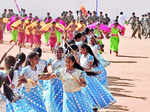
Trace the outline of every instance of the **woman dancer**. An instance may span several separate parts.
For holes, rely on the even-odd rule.
[[[70,25],[68,25],[68,26],[66,30],[67,30],[67,37],[69,37],[69,40],[73,40],[74,35],[74,31],[75,32],[77,27],[79,26],[76,25],[76,21],[74,19]]]
[[[22,21],[20,25],[19,25],[17,29],[18,31],[18,46],[23,47],[24,47],[25,39],[25,33],[24,24],[24,20],[20,20]]]
[[[56,79],[52,79],[47,81],[48,82],[44,81],[44,87],[46,87],[45,91],[43,92],[45,104],[47,108],[47,111],[50,112],[63,112],[63,88],[61,80],[60,81],[57,77]],[[50,73],[54,73],[59,71],[59,70],[65,66],[65,62],[63,56],[63,48],[59,47],[58,49],[57,47],[56,54],[56,59],[49,59],[49,65],[48,70]]]
[[[10,42],[10,43],[15,42],[17,42],[18,34],[18,32],[17,27],[15,27],[11,26],[11,34],[12,38]],[[16,22],[18,19],[18,17],[16,17],[15,20]]]
[[[110,62],[109,62],[103,58],[99,51],[101,49],[97,44],[96,40],[93,36],[90,40],[90,44],[89,44],[94,54],[101,64],[105,67],[109,66],[110,64]]]
[[[31,44],[30,45],[31,49],[33,46],[33,31],[32,33],[33,28],[31,26],[31,19],[29,19],[29,23],[25,25],[27,26],[25,28],[26,38],[26,42]]]
[[[50,31],[50,35],[49,44],[51,48],[51,52],[54,52],[54,49],[56,45],[57,41],[57,36],[56,31],[59,29],[56,27],[56,23],[54,22],[53,21],[52,26],[49,30]]]
[[[120,32],[118,26],[119,25],[117,21],[115,21],[114,25],[111,29],[111,33],[110,44],[110,53],[111,55],[112,51],[116,53],[116,56],[118,56],[118,52],[119,42],[120,41],[119,38],[119,34]]]
[[[39,62],[39,57],[37,53],[35,52],[31,52],[28,56],[27,58],[26,67],[22,70],[21,75],[19,82],[18,86],[19,85],[21,85],[23,83],[25,86],[21,92],[23,97],[25,97],[27,99],[28,103],[35,111],[36,112],[47,112],[46,109],[45,105],[42,98],[40,94],[41,93],[40,91],[42,90],[40,86],[38,85],[39,75],[40,74],[38,70],[37,69],[37,65]]]
[[[87,97],[86,98],[82,92],[81,93],[81,88],[86,86],[86,84],[84,78],[85,73],[80,65],[76,63],[76,61],[73,55],[69,54],[71,55],[67,55],[65,59],[65,67],[60,70],[60,72],[56,72],[56,77],[60,79],[62,81],[63,85],[64,94],[63,99],[63,112],[93,112],[92,108],[91,108],[89,103]],[[55,75],[53,75],[49,77],[51,78],[52,77],[54,78]]]
[[[10,56],[6,57],[5,62],[5,71],[4,69],[3,73],[8,76],[6,76],[6,80],[4,85],[4,89],[6,97],[7,99],[8,97],[6,111],[9,112],[27,112],[31,111],[34,112],[33,108],[28,104],[26,99],[23,97],[18,96],[16,95],[20,95],[19,92],[19,88],[17,87],[18,81],[19,76],[21,68],[20,67],[25,60],[25,56],[22,52],[21,54],[18,54],[16,59],[14,57]],[[11,86],[11,88],[10,90],[7,86],[8,84],[10,88]],[[16,61],[16,64],[15,62]]]
[[[85,76],[85,78],[87,85],[83,90],[83,91],[88,97],[90,99],[91,105],[94,109],[96,112],[97,108],[103,108],[107,107],[111,104],[115,102],[115,100],[111,94],[110,94],[108,90],[107,91],[101,83],[102,82],[103,82],[104,86],[107,82],[107,78],[106,80],[107,77],[105,75],[107,74],[101,74],[105,76],[102,81],[102,78],[104,76],[98,76],[101,77],[101,81],[97,80],[97,76],[103,72],[99,70],[100,69],[96,70],[99,66],[99,61],[97,60],[89,46],[88,46],[85,44],[84,43],[81,47],[81,55],[82,53],[80,60],[81,66],[85,69],[83,70],[90,71],[94,71],[96,73],[94,77],[91,73],[92,76]]]
[[[34,47],[37,48],[41,46],[41,36],[42,32],[40,31],[41,25],[40,27],[40,22],[41,21],[37,22],[37,26],[33,29],[33,39]]]

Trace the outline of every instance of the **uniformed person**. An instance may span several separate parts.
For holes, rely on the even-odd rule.
[[[132,38],[136,38],[136,34],[138,33],[138,38],[141,39],[142,39],[141,36],[141,23],[138,16],[137,18],[136,16],[135,27],[135,28],[132,34]]]

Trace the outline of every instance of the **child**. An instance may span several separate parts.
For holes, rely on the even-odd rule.
[[[18,46],[23,47],[24,47],[25,39],[25,32],[24,25],[24,21],[23,19],[20,25],[19,25],[17,29],[18,29]]]

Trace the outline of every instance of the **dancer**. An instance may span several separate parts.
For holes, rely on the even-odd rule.
[[[4,73],[6,77],[6,81],[4,83],[4,90],[6,97],[8,100],[7,99],[7,104],[6,111],[9,112],[13,112],[11,111],[18,112],[27,112],[32,111],[34,112],[32,107],[28,104],[26,99],[25,98],[20,96],[19,92],[19,88],[17,87],[19,76],[20,71],[19,66],[23,65],[22,64],[25,60],[25,55],[21,53],[22,54],[18,54],[16,60],[14,57],[10,56],[6,57],[5,62],[5,70],[1,73]],[[7,86],[11,87],[11,89],[7,87]]]
[[[54,21],[52,24],[52,28],[51,26],[49,30],[50,31],[50,35],[49,44],[51,48],[52,49],[50,49],[53,54],[54,50],[54,49],[56,45],[57,41],[57,37],[56,32],[58,29],[56,26],[56,23]]]
[[[35,111],[36,112],[47,112],[46,109],[45,105],[42,98],[40,94],[40,91],[42,91],[41,87],[40,87],[38,82],[39,78],[39,74],[40,74],[37,68],[38,67],[36,67],[39,62],[39,57],[37,53],[36,52],[32,52],[28,55],[26,63],[26,66],[22,71],[20,75],[21,75],[19,82],[18,86],[19,85],[25,84],[25,88],[21,91],[22,95],[23,96],[27,99],[28,103]]]
[[[18,37],[18,31],[16,27],[13,27],[11,31],[11,34],[12,38],[10,42],[10,43],[15,42],[16,44]]]
[[[57,79],[53,79],[43,82],[45,83],[44,88],[46,84],[47,85],[46,90],[43,92],[45,104],[47,108],[47,112],[63,112],[63,88],[61,80],[60,80],[56,78]],[[63,48],[59,47],[58,49],[57,47],[56,54],[56,59],[49,59],[49,65],[48,69],[49,73],[53,73],[57,72],[62,68],[65,66],[65,62],[63,56],[63,52],[64,54]]]
[[[74,36],[74,32],[75,32],[77,27],[75,19],[74,21],[73,19],[72,23],[69,24],[66,30],[67,30],[67,37],[69,37],[69,40],[72,40]]]
[[[85,80],[87,84],[88,85],[84,88],[83,89],[84,94],[88,96],[89,100],[90,100],[91,106],[94,110],[95,111],[97,111],[99,107],[101,109],[107,107],[111,104],[115,102],[115,100],[108,90],[105,90],[107,89],[103,86],[107,86],[107,78],[106,74],[100,74],[103,72],[99,70],[99,64],[100,64],[98,60],[97,60],[89,46],[88,46],[85,44],[84,43],[81,47],[81,55],[82,53],[80,60],[81,65],[84,69],[84,70],[89,72],[93,72],[95,74],[91,74],[85,75]],[[98,76],[99,78],[101,80],[98,80]],[[88,76],[89,75],[91,76]]]
[[[99,51],[99,49],[101,49],[98,45],[95,38],[93,36],[90,40],[90,44],[89,45],[91,48],[94,54],[99,61],[102,65],[102,66],[106,67],[110,65],[110,62],[109,62],[103,58]]]
[[[39,58],[39,63],[37,65],[37,71],[42,74],[42,73],[46,73],[47,71],[48,64],[46,60],[41,59],[42,55],[42,49],[40,48],[35,48],[34,47],[33,52],[36,52],[38,54]],[[44,81],[43,80],[39,80],[39,82],[42,86],[44,89],[44,84],[43,86]],[[41,96],[43,93],[42,92],[44,91],[40,91]]]
[[[92,108],[91,108],[89,103],[87,97],[86,98],[82,92],[81,93],[81,88],[86,86],[86,84],[84,78],[84,74],[85,74],[81,66],[78,64],[77,63],[73,55],[69,54],[71,55],[67,55],[65,59],[65,67],[59,72],[56,73],[56,77],[57,77],[62,81],[63,85],[64,94],[63,99],[63,112],[93,112]],[[50,76],[50,78],[52,77],[54,76]]]
[[[24,20],[22,18],[21,23],[18,27],[17,29],[18,31],[18,46],[22,47],[26,47],[24,46],[25,40],[25,33],[24,24]]]
[[[41,36],[42,32],[40,31],[41,27],[40,25],[40,21],[37,22],[37,27],[36,25],[33,29],[33,39],[34,47],[37,48],[41,46]]]
[[[33,31],[32,33],[33,28],[31,26],[31,19],[29,19],[27,24],[25,25],[25,29],[26,39],[26,43],[30,43],[30,44],[31,49],[33,46]]]
[[[119,44],[119,34],[120,32],[118,28],[118,23],[119,22],[115,21],[114,25],[111,29],[111,33],[110,44],[110,53],[111,55],[112,51],[116,53],[116,56],[118,56],[118,52],[119,48],[118,50]]]

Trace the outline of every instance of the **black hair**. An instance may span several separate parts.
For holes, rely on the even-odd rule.
[[[37,52],[34,52],[34,51],[30,53],[29,54],[27,57],[26,63],[25,66],[31,65],[30,60],[31,59],[35,57],[36,56],[38,56]]]
[[[90,32],[90,29],[87,27],[84,32],[87,34]]]
[[[74,45],[69,46],[74,50],[80,51],[79,50],[78,46],[74,44]]]
[[[73,50],[75,51],[76,49],[79,53],[79,49],[77,45],[74,44],[72,45],[71,46],[67,48],[67,50],[65,54],[67,54]]]
[[[12,68],[10,67],[13,67],[14,66],[16,61],[15,57],[11,56],[7,56],[5,59],[5,63],[7,66],[8,70]]]
[[[17,62],[18,60],[19,62],[15,69],[19,69],[19,65],[20,66],[24,63],[26,59],[26,55],[24,53],[21,53],[17,54],[16,58]]]
[[[75,45],[75,41],[73,40],[69,40],[65,42],[65,45],[64,45],[67,50],[66,50],[65,54],[69,53],[70,49],[71,51],[70,47],[73,45]]]
[[[42,50],[39,46],[39,48],[34,48],[33,51],[36,52],[37,52],[38,56],[41,57],[42,55]]]
[[[85,43],[89,43],[88,42],[86,35],[88,34],[86,32],[82,32],[81,35],[86,37],[86,38],[83,42]]]
[[[81,38],[82,34],[81,33],[77,33],[74,38],[76,40],[80,38]]]
[[[115,25],[118,25],[119,24],[117,18],[114,22]]]
[[[123,12],[120,12],[120,15],[123,15]]]
[[[90,29],[90,32],[94,32],[94,29]]]
[[[66,41],[64,46],[66,49],[70,46],[68,46],[69,44],[71,47],[71,45],[75,44],[75,41],[73,40],[69,40],[67,41]]]
[[[14,76],[14,72],[18,65],[19,62],[20,64],[20,60],[18,61],[16,61],[15,57],[11,56],[7,56],[9,57],[6,57],[5,62],[5,64],[7,64],[9,70],[8,75],[1,77],[0,76],[0,80],[1,84],[0,82],[0,87],[3,85],[4,94],[9,101],[12,102],[13,102],[14,98],[15,100],[15,95],[13,91],[9,86],[11,84],[10,80],[10,78],[12,82]]]
[[[86,49],[87,52],[94,57],[94,60],[93,65],[97,67],[99,65],[99,61],[98,60],[95,56],[91,48],[86,44],[82,44],[81,47],[81,48]]]
[[[13,92],[7,83],[5,82],[7,78],[7,76],[0,75],[0,89],[2,87],[4,88],[2,88],[4,92],[4,95],[11,103],[13,100],[14,93]]]
[[[69,54],[65,56],[67,57],[65,58],[71,59],[74,63],[73,68],[78,69],[82,71],[84,71],[83,67],[79,65],[76,61],[75,57],[71,54]],[[88,76],[94,76],[99,75],[94,72],[87,72],[85,71]]]
[[[93,45],[96,45],[97,41],[96,40],[97,36],[95,35],[92,37],[90,38],[95,40],[94,41]]]
[[[52,22],[52,25],[56,24],[56,22]]]

